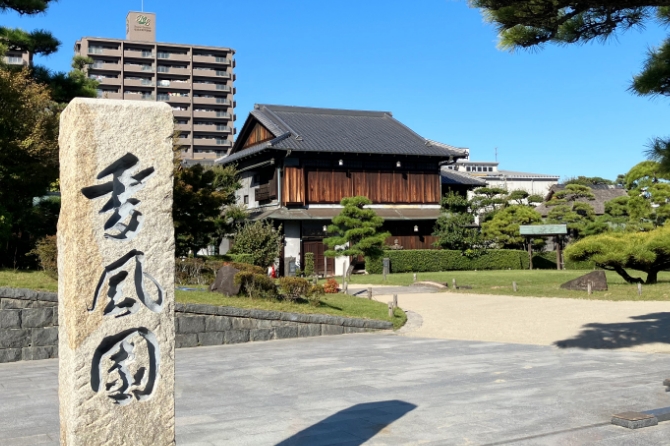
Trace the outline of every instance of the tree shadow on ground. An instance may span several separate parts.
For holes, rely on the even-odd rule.
[[[560,348],[605,349],[613,349],[624,348],[653,343],[670,343],[670,311],[630,317],[634,322],[604,324],[606,323],[593,323],[584,325],[581,332],[573,338],[555,342],[554,344]]]
[[[336,413],[301,431],[287,439],[277,444],[277,446],[285,446],[331,444],[354,446],[360,445],[371,439],[382,430],[392,423],[417,407],[413,404],[398,400],[390,400],[370,403],[358,404]]]

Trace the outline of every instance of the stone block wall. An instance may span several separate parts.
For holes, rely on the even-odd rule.
[[[24,360],[32,360],[54,358],[58,356],[58,323],[57,294],[22,289],[0,288],[0,363]]]
[[[176,348],[230,344],[302,337],[356,333],[392,329],[391,322],[313,314],[301,314],[205,305],[177,303],[175,310]],[[0,288],[0,363],[17,361],[56,358],[58,354],[58,327],[57,294],[23,289]]]

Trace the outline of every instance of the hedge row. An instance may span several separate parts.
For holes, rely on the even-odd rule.
[[[528,254],[524,251],[512,250],[488,250],[479,257],[469,258],[460,251],[446,250],[404,250],[392,251],[385,251],[384,257],[390,258],[391,273],[416,272],[432,272],[462,270],[505,270],[510,269],[517,270],[529,268]],[[535,269],[556,269],[556,252],[546,252],[533,254],[533,265]],[[366,271],[371,274],[381,274],[383,270],[383,258],[373,260],[366,258]],[[573,262],[565,259],[565,270],[593,270],[595,265],[591,262]]]
[[[534,269],[556,269],[556,252],[549,252],[537,253],[533,255],[533,265]],[[582,262],[570,261],[564,255],[564,268],[567,270],[591,270],[595,269],[595,264],[592,262]]]
[[[400,250],[396,251],[385,251],[384,256],[390,259],[390,268],[392,273],[415,272],[434,272],[454,270],[486,270],[529,269],[528,255],[525,251],[509,250],[490,250],[476,258],[469,258],[460,251],[450,250]],[[383,262],[380,258],[375,260],[366,259],[366,272],[373,274],[381,274],[383,270]]]

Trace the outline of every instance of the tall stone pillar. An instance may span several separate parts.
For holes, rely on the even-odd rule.
[[[173,118],[170,107],[165,103],[78,98],[72,101],[62,114],[60,122],[60,180],[62,203],[58,227],[59,317],[59,389],[61,440],[62,446],[171,445],[175,443],[174,416],[174,233],[172,216],[173,160],[172,144]]]

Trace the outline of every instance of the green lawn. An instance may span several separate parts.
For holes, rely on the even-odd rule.
[[[417,280],[435,281],[448,284],[451,292],[452,279],[456,279],[457,285],[461,286],[472,286],[470,290],[458,289],[460,293],[515,295],[538,297],[554,297],[605,300],[627,300],[631,301],[644,300],[670,301],[670,272],[659,273],[659,283],[652,285],[643,285],[642,297],[638,296],[637,285],[627,284],[617,273],[606,271],[609,290],[605,292],[594,292],[593,296],[588,296],[586,292],[563,290],[559,288],[561,284],[585,274],[590,271],[565,271],[543,270],[524,271],[520,270],[507,270],[505,271],[457,271],[426,273],[417,273]],[[352,275],[350,284],[391,285],[410,285],[413,281],[413,273],[389,274],[385,283],[383,275]],[[636,271],[628,270],[633,277],[647,277]],[[517,282],[518,291],[514,294],[512,282]]]
[[[353,317],[391,321],[396,329],[405,324],[406,316],[402,310],[396,308],[393,318],[389,318],[387,305],[376,301],[371,301],[366,299],[338,294],[324,296],[319,307],[312,306],[307,303],[295,303],[272,300],[253,299],[242,297],[227,297],[217,293],[210,293],[206,291],[186,291],[176,290],[176,301],[184,303],[195,303],[243,308],[281,311],[297,313],[311,313],[326,314],[343,317]],[[53,279],[41,271],[28,271],[0,270],[0,287],[25,288],[53,292],[57,291],[57,281]]]

